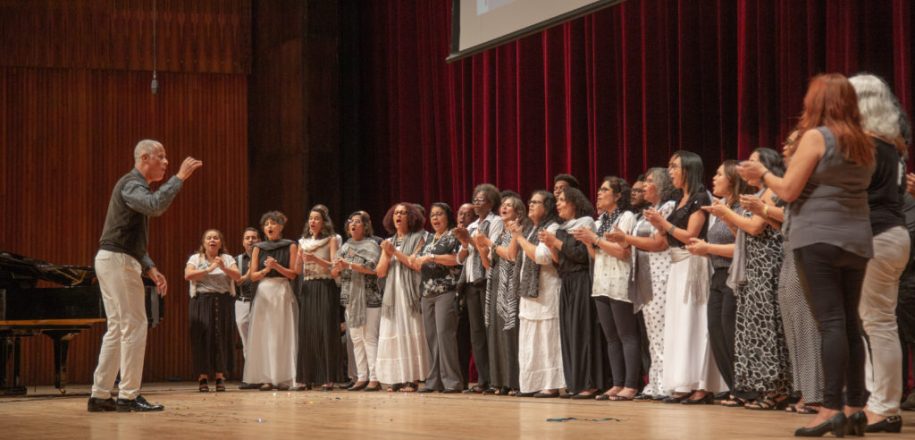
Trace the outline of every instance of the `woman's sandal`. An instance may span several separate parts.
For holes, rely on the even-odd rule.
[[[765,397],[745,404],[744,407],[750,410],[782,410],[789,404],[787,396],[782,396],[781,399],[776,399],[770,396]]]
[[[223,378],[216,378],[216,383],[215,387],[217,392],[225,392],[226,390],[225,384]]]
[[[812,406],[802,405],[795,405],[795,411],[797,414],[808,415],[818,414],[819,408],[816,406],[810,405]]]
[[[410,393],[415,392],[416,390],[416,385],[413,383],[405,383],[399,390],[399,392]]]
[[[199,379],[198,383],[199,383],[198,391],[201,392],[209,392],[208,381],[208,379],[203,378],[205,379]]]
[[[733,408],[738,407],[742,407],[746,405],[747,401],[738,397],[734,396],[730,396],[730,398],[726,400],[721,401],[720,404],[721,406]]]
[[[621,394],[617,394],[612,396],[608,396],[608,400],[611,401],[631,401],[633,400],[635,396],[629,396]]]

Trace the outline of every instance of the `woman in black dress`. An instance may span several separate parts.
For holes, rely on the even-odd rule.
[[[299,312],[298,318],[299,344],[297,363],[297,382],[305,387],[321,383],[324,391],[332,390],[334,382],[341,382],[343,377],[342,364],[343,353],[340,338],[341,306],[339,289],[330,274],[339,244],[326,208],[321,205],[313,207],[309,214],[308,223],[302,237],[299,241],[300,263],[296,268],[303,278],[297,297]]]
[[[586,245],[574,238],[571,231],[580,228],[594,230],[594,220],[590,216],[594,209],[590,202],[578,189],[567,187],[562,189],[557,201],[557,211],[563,222],[555,234],[544,230],[540,232],[539,240],[550,248],[554,261],[558,262],[558,271],[562,283],[560,291],[560,332],[564,374],[568,390],[574,399],[594,399],[599,389],[605,388],[607,381],[606,375],[609,370],[605,364],[596,312],[591,299],[592,282],[589,265],[590,258]]]

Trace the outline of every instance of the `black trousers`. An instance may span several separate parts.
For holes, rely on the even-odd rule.
[[[595,304],[597,313],[607,344],[609,361],[611,368],[613,386],[621,386],[638,389],[640,377],[641,355],[639,325],[637,317],[633,312],[633,304],[604,297],[596,297]]]
[[[734,381],[736,306],[736,299],[732,290],[726,283],[728,276],[728,268],[716,268],[711,279],[709,300],[707,306],[707,324],[711,349],[719,370],[730,391],[734,391]]]
[[[465,304],[467,309],[471,343],[474,361],[478,374],[478,379],[477,383],[481,386],[488,386],[491,381],[487,343],[487,336],[484,318],[485,298],[486,283],[484,281],[466,285],[465,290]]]
[[[911,280],[912,263],[903,275],[900,285],[896,311],[900,342],[902,347],[903,363],[902,378],[903,382],[904,395],[908,395],[912,391],[909,385],[909,373],[911,368],[910,357],[912,353],[911,347],[915,344],[915,280]]]
[[[844,403],[850,406],[862,407],[866,404],[868,395],[864,379],[865,356],[860,317],[858,311],[862,285],[868,259],[830,244],[818,243],[794,249],[799,278],[821,334],[822,342],[822,361],[824,373],[824,408],[841,409]],[[843,387],[845,391],[845,398],[843,403]]]

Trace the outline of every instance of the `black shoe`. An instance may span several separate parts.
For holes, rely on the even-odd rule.
[[[260,385],[261,384],[251,384],[243,382],[237,387],[241,390],[259,389]]]
[[[708,404],[712,404],[714,401],[714,395],[708,392],[707,391],[702,398],[693,400],[688,398],[681,401],[681,404],[689,405]]]
[[[865,429],[865,432],[873,433],[874,432],[880,432],[897,433],[901,432],[902,424],[902,418],[897,415],[895,416],[891,416],[879,422],[872,424],[868,424]]]
[[[594,400],[597,394],[596,390],[595,392],[591,392],[586,394],[584,392],[578,393],[574,395],[571,396],[571,399],[576,400]]]
[[[357,383],[345,389],[348,391],[360,391],[366,388],[369,382],[367,381],[363,381],[360,385],[357,381]]]
[[[496,394],[498,390],[497,389],[493,387],[490,387],[482,391],[482,394],[487,395],[492,395]]]
[[[845,428],[846,435],[860,436],[864,436],[867,425],[867,419],[866,415],[862,410],[847,417]]]
[[[258,387],[259,391],[270,391],[274,389],[273,385],[268,383],[264,383],[266,384],[262,384]]]
[[[349,381],[335,385],[340,389],[347,389],[347,390],[352,387],[355,383],[354,381],[350,380]]]
[[[552,393],[541,392],[543,391],[539,392],[538,392],[533,395],[534,398],[556,398],[560,397],[559,393],[558,392]]]
[[[668,396],[660,400],[664,403],[669,404],[681,403],[688,400],[688,399],[690,395],[689,393],[679,396]]]
[[[225,392],[226,390],[224,379],[220,378],[217,378],[215,388],[217,392]]]
[[[87,408],[89,412],[110,412],[116,410],[116,403],[113,398],[103,399],[90,397],[88,401]]]
[[[160,411],[164,410],[164,406],[159,404],[150,404],[146,399],[141,396],[137,396],[136,399],[131,400],[127,399],[117,399],[116,408],[117,412],[141,412]]]
[[[425,387],[417,391],[417,393],[423,393],[423,394],[427,393],[431,393],[440,391],[432,388],[430,388]]]
[[[484,393],[484,391],[489,387],[485,387],[480,385],[476,385],[462,392],[467,393],[474,393],[479,394]]]
[[[809,428],[804,427],[798,428],[795,432],[795,437],[820,437],[828,432],[832,432],[835,437],[844,437],[846,427],[847,419],[843,412],[839,411],[833,416],[819,425]]]
[[[533,396],[537,393],[535,392],[531,392],[525,393],[519,392],[514,396],[518,397],[522,397],[524,398],[535,397]]]
[[[647,401],[652,401],[654,398],[654,396],[647,394],[642,393],[637,395],[633,398],[634,401],[638,401],[642,402]]]
[[[445,389],[441,392],[444,394],[449,394],[460,393],[463,391],[459,389]]]

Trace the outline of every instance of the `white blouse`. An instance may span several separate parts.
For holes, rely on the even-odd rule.
[[[204,293],[223,293],[228,292],[231,296],[235,296],[235,284],[222,269],[217,267],[212,271],[208,273],[200,280],[189,282],[189,293],[191,298],[196,297],[197,292]],[[194,253],[187,261],[187,265],[191,265],[197,270],[202,270],[207,268],[210,263],[198,253]],[[231,255],[223,254],[219,256],[223,261],[225,267],[230,267],[235,264],[235,260]]]
[[[629,302],[629,279],[631,264],[629,259],[619,259],[609,254],[599,247],[595,250],[594,265],[594,273],[592,293],[592,297],[608,297],[617,301]],[[636,217],[632,212],[624,211],[607,231],[617,228],[627,232],[632,230]],[[600,228],[600,220],[595,227]]]

